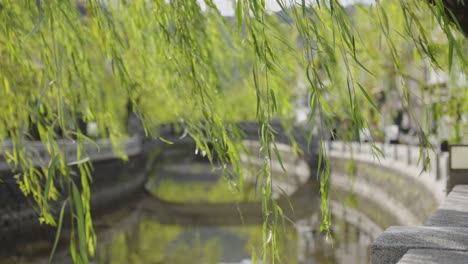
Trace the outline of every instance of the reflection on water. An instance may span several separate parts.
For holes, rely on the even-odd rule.
[[[243,226],[233,227],[211,226],[185,226],[163,225],[150,220],[144,220],[125,232],[114,234],[110,243],[102,246],[99,251],[96,263],[168,263],[181,264],[198,263],[202,264],[221,263],[250,263],[252,254],[261,255],[263,247],[262,232],[261,226]],[[326,236],[316,231],[316,227],[303,224],[310,221],[304,220],[294,226],[288,225],[281,229],[278,243],[281,259],[280,263],[315,263],[326,264],[345,263],[349,264],[358,263],[369,263],[369,248],[372,238],[361,232],[357,227],[351,225],[340,219],[335,219],[333,234],[333,239],[326,239]]]
[[[155,222],[147,221],[142,221],[131,231],[120,233],[114,235],[110,244],[106,245],[99,250],[97,263],[218,263],[221,256],[223,248],[219,245],[215,237],[207,237],[204,233],[202,237],[200,232],[197,232],[177,226],[163,226]]]
[[[217,263],[251,263],[252,256],[262,256],[263,240],[262,225],[216,226],[196,226],[186,225],[182,226],[161,224],[156,221],[143,218],[124,231],[113,234],[107,243],[101,243],[97,254],[96,263],[155,263],[182,264],[197,263],[204,264]],[[333,220],[332,238],[328,238],[319,231],[319,217],[316,213],[293,223],[286,221],[284,226],[279,227],[278,241],[276,241],[281,263],[302,263],[333,264],[344,263],[348,264],[369,263],[369,248],[373,238],[366,228],[360,225],[359,216],[354,216],[353,221],[345,220],[350,216],[345,214],[337,215]],[[248,188],[241,191],[235,188],[231,188],[224,179],[212,171],[210,165],[196,164],[189,174],[184,166],[167,166],[156,171],[158,181],[151,186],[152,194],[164,200],[175,202],[223,202],[250,201],[255,200],[255,194]],[[296,211],[305,208],[295,208]],[[195,175],[204,175],[199,178]]]
[[[327,239],[325,235],[315,234],[313,230],[311,235],[306,231],[298,232],[298,236],[301,237],[301,249],[299,253],[299,263],[342,263],[351,264],[366,263],[370,263],[370,247],[372,239],[369,235],[364,233],[360,228],[352,225],[341,219],[334,219],[333,239]]]

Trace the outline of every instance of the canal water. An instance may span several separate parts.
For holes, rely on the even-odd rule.
[[[113,232],[99,248],[95,263],[153,263],[186,264],[193,263],[208,264],[237,263],[244,264],[251,263],[253,256],[261,259],[264,247],[262,224],[223,225],[222,220],[217,225],[192,225],[188,224],[180,225],[163,224],[143,216],[119,232]],[[317,212],[292,222],[287,221],[278,228],[278,250],[281,263],[339,264],[369,263],[369,248],[374,237],[365,225],[359,221],[359,216],[349,223],[346,214],[342,212],[332,217],[333,225],[329,235],[320,232],[320,218]],[[208,164],[198,163],[163,166],[154,171],[153,179],[148,185],[153,195],[165,201],[181,203],[195,203],[204,202],[216,204],[222,202],[255,201],[256,197],[255,188],[245,187],[242,192],[237,189]],[[336,202],[331,206],[343,206]],[[226,217],[238,217],[234,214]],[[302,210],[300,207],[293,210]]]
[[[98,239],[98,248],[92,263],[99,264],[215,264],[252,263],[252,259],[257,258],[257,263],[262,263],[261,259],[265,244],[264,234],[261,222],[255,223],[233,225],[228,218],[239,217],[239,214],[212,216],[221,220],[216,223],[204,224],[192,224],[179,220],[177,214],[167,218],[170,210],[157,210],[150,215],[138,212],[139,204],[123,209],[109,217],[95,222]],[[308,203],[312,206],[317,203],[316,198],[304,197],[311,201],[294,208],[295,213],[304,217],[294,220],[286,219],[277,226],[277,248],[279,260],[274,263],[335,264],[351,264],[370,263],[369,248],[376,235],[376,228],[370,229],[365,216],[345,207],[340,201],[332,201],[332,228],[328,234],[320,231],[320,216],[318,210],[307,210]],[[188,205],[202,203],[209,209],[210,204],[231,203],[234,211],[238,202],[258,202],[259,195],[254,183],[244,184],[241,188],[221,173],[225,168],[217,168],[208,163],[191,161],[186,163],[157,166],[153,171],[147,186],[150,193],[160,201]],[[47,256],[36,258],[24,258],[20,256],[0,263],[47,263]],[[53,263],[72,263],[66,245],[56,255]],[[288,184],[287,180],[276,179],[284,189],[294,192]],[[159,223],[157,214],[165,214],[167,221]],[[283,175],[297,180],[303,176]],[[312,212],[300,215],[301,211]],[[302,167],[296,163],[295,168]],[[266,263],[272,263],[267,259]]]
[[[96,263],[172,263],[176,264],[203,263],[251,263],[252,254],[260,255],[262,250],[262,231],[260,226],[217,227],[162,225],[153,221],[143,220],[133,230],[114,234],[110,243],[100,248]],[[324,234],[311,230],[299,229],[289,226],[280,232],[279,245],[280,263],[328,263],[332,264],[341,263],[369,263],[369,248],[372,238],[362,232],[355,226],[347,225],[340,219],[336,219],[333,238],[328,240]]]

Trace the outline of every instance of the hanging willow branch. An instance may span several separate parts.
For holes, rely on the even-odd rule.
[[[234,123],[254,119],[260,124],[261,152],[265,161],[259,176],[260,190],[263,195],[265,222],[263,231],[265,240],[264,259],[279,259],[275,246],[276,226],[282,211],[271,197],[273,184],[271,165],[276,133],[269,124],[278,119],[291,125],[295,117],[295,108],[305,96],[310,109],[308,127],[324,136],[337,127],[336,137],[345,140],[359,139],[360,132],[377,124],[388,122],[382,97],[395,96],[409,112],[420,133],[421,146],[430,146],[426,135],[431,129],[427,118],[419,118],[413,107],[432,99],[423,72],[430,66],[449,73],[453,79],[467,77],[466,39],[459,31],[468,33],[466,5],[459,1],[440,0],[428,1],[378,1],[370,5],[358,4],[345,8],[338,0],[320,0],[291,5],[279,0],[282,11],[275,14],[266,10],[265,0],[233,0],[235,18],[223,17],[213,1],[204,1],[207,7],[204,11],[196,0],[75,1],[71,0],[2,0],[0,5],[0,141],[12,140],[14,148],[2,154],[14,166],[19,186],[24,193],[33,197],[40,209],[41,221],[54,225],[57,221],[48,203],[61,199],[68,203],[72,212],[72,254],[76,263],[87,263],[96,245],[89,205],[92,171],[89,163],[80,164],[79,189],[66,164],[59,140],[77,140],[79,159],[87,160],[83,142],[89,140],[79,122],[93,122],[98,124],[97,137],[110,138],[119,152],[118,140],[127,136],[127,109],[138,112],[148,133],[157,137],[157,126],[168,123],[183,123],[187,133],[195,139],[199,151],[212,158],[215,153],[223,162],[233,164],[233,173],[240,176],[245,173],[240,165],[241,136]],[[465,87],[454,85],[451,99],[444,103],[432,104],[436,121],[443,112],[458,119],[456,143],[460,138],[461,127],[459,115],[468,109]],[[35,169],[25,147],[30,139],[44,141],[52,158],[48,168]],[[328,229],[331,223],[328,210],[329,166],[322,155],[323,165],[318,173],[321,183],[323,228]],[[57,182],[66,183],[62,189],[55,187]]]

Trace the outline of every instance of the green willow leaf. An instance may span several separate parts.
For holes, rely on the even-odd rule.
[[[79,246],[78,251],[79,249],[78,255],[79,253],[80,258],[84,263],[88,263],[87,247],[85,223],[85,219],[82,201],[80,196],[80,192],[74,183],[72,183],[72,193],[74,208],[74,216],[76,221],[77,229],[78,244]]]
[[[361,91],[364,95],[367,100],[372,106],[375,110],[379,112],[379,110],[373,99],[371,98],[362,85],[358,82],[357,84]]]
[[[51,252],[49,256],[48,263],[51,264],[55,255],[56,250],[61,237],[62,227],[64,216],[65,209],[67,205],[67,199],[62,205],[60,210],[60,214],[59,214],[57,230],[53,246]]]
[[[48,201],[51,187],[53,187],[56,172],[57,168],[57,163],[59,160],[58,156],[53,156],[48,166],[47,174],[45,175],[46,179],[46,181],[43,196],[43,206],[46,219],[46,223],[49,223],[53,225],[57,225],[56,224],[53,218],[48,217],[49,213]]]

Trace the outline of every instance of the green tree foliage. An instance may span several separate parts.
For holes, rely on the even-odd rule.
[[[239,165],[240,135],[233,124],[239,120],[256,119],[259,124],[264,164],[259,180],[264,195],[265,239],[272,231],[282,212],[271,200],[272,177],[269,168],[274,152],[275,131],[268,124],[275,118],[289,125],[294,116],[294,102],[298,96],[294,88],[303,85],[307,92],[310,106],[309,125],[326,134],[329,128],[346,123],[348,129],[340,134],[340,138],[353,138],[380,116],[375,87],[388,92],[398,86],[402,105],[411,109],[414,92],[407,84],[409,72],[422,67],[423,62],[448,72],[454,69],[466,78],[466,39],[454,27],[453,18],[445,7],[446,1],[378,1],[371,5],[356,5],[353,10],[343,7],[338,0],[318,0],[310,5],[305,2],[290,6],[281,1],[283,16],[267,12],[264,0],[234,0],[235,17],[227,19],[222,17],[212,0],[206,0],[207,9],[203,11],[196,0],[140,0],[126,1],[0,0],[0,141],[11,140],[14,148],[4,150],[3,155],[14,166],[19,186],[26,195],[31,195],[40,207],[41,219],[48,224],[56,223],[48,205],[51,200],[67,200],[73,213],[73,255],[76,263],[86,263],[96,244],[89,211],[89,186],[92,176],[89,163],[79,163],[81,188],[77,188],[57,141],[64,139],[78,140],[78,158],[87,157],[82,144],[89,139],[79,127],[80,120],[98,123],[98,136],[111,138],[118,152],[117,140],[127,136],[126,121],[128,107],[139,114],[148,134],[157,137],[157,125],[180,121],[197,143],[198,148],[211,158],[214,150],[223,162],[233,163],[233,173],[243,174]],[[52,158],[48,168],[34,169],[25,147],[29,138],[45,142]],[[327,224],[328,171],[328,165],[320,171],[324,219]],[[452,116],[468,108],[465,94],[462,99],[448,102],[446,106],[434,105],[436,112],[447,106]],[[417,76],[421,95],[428,93],[421,76]],[[56,190],[55,182],[66,182],[63,190]],[[420,131],[428,132],[427,125],[419,124]],[[213,151],[208,146],[208,142],[215,142]],[[424,136],[421,145],[428,145]]]

